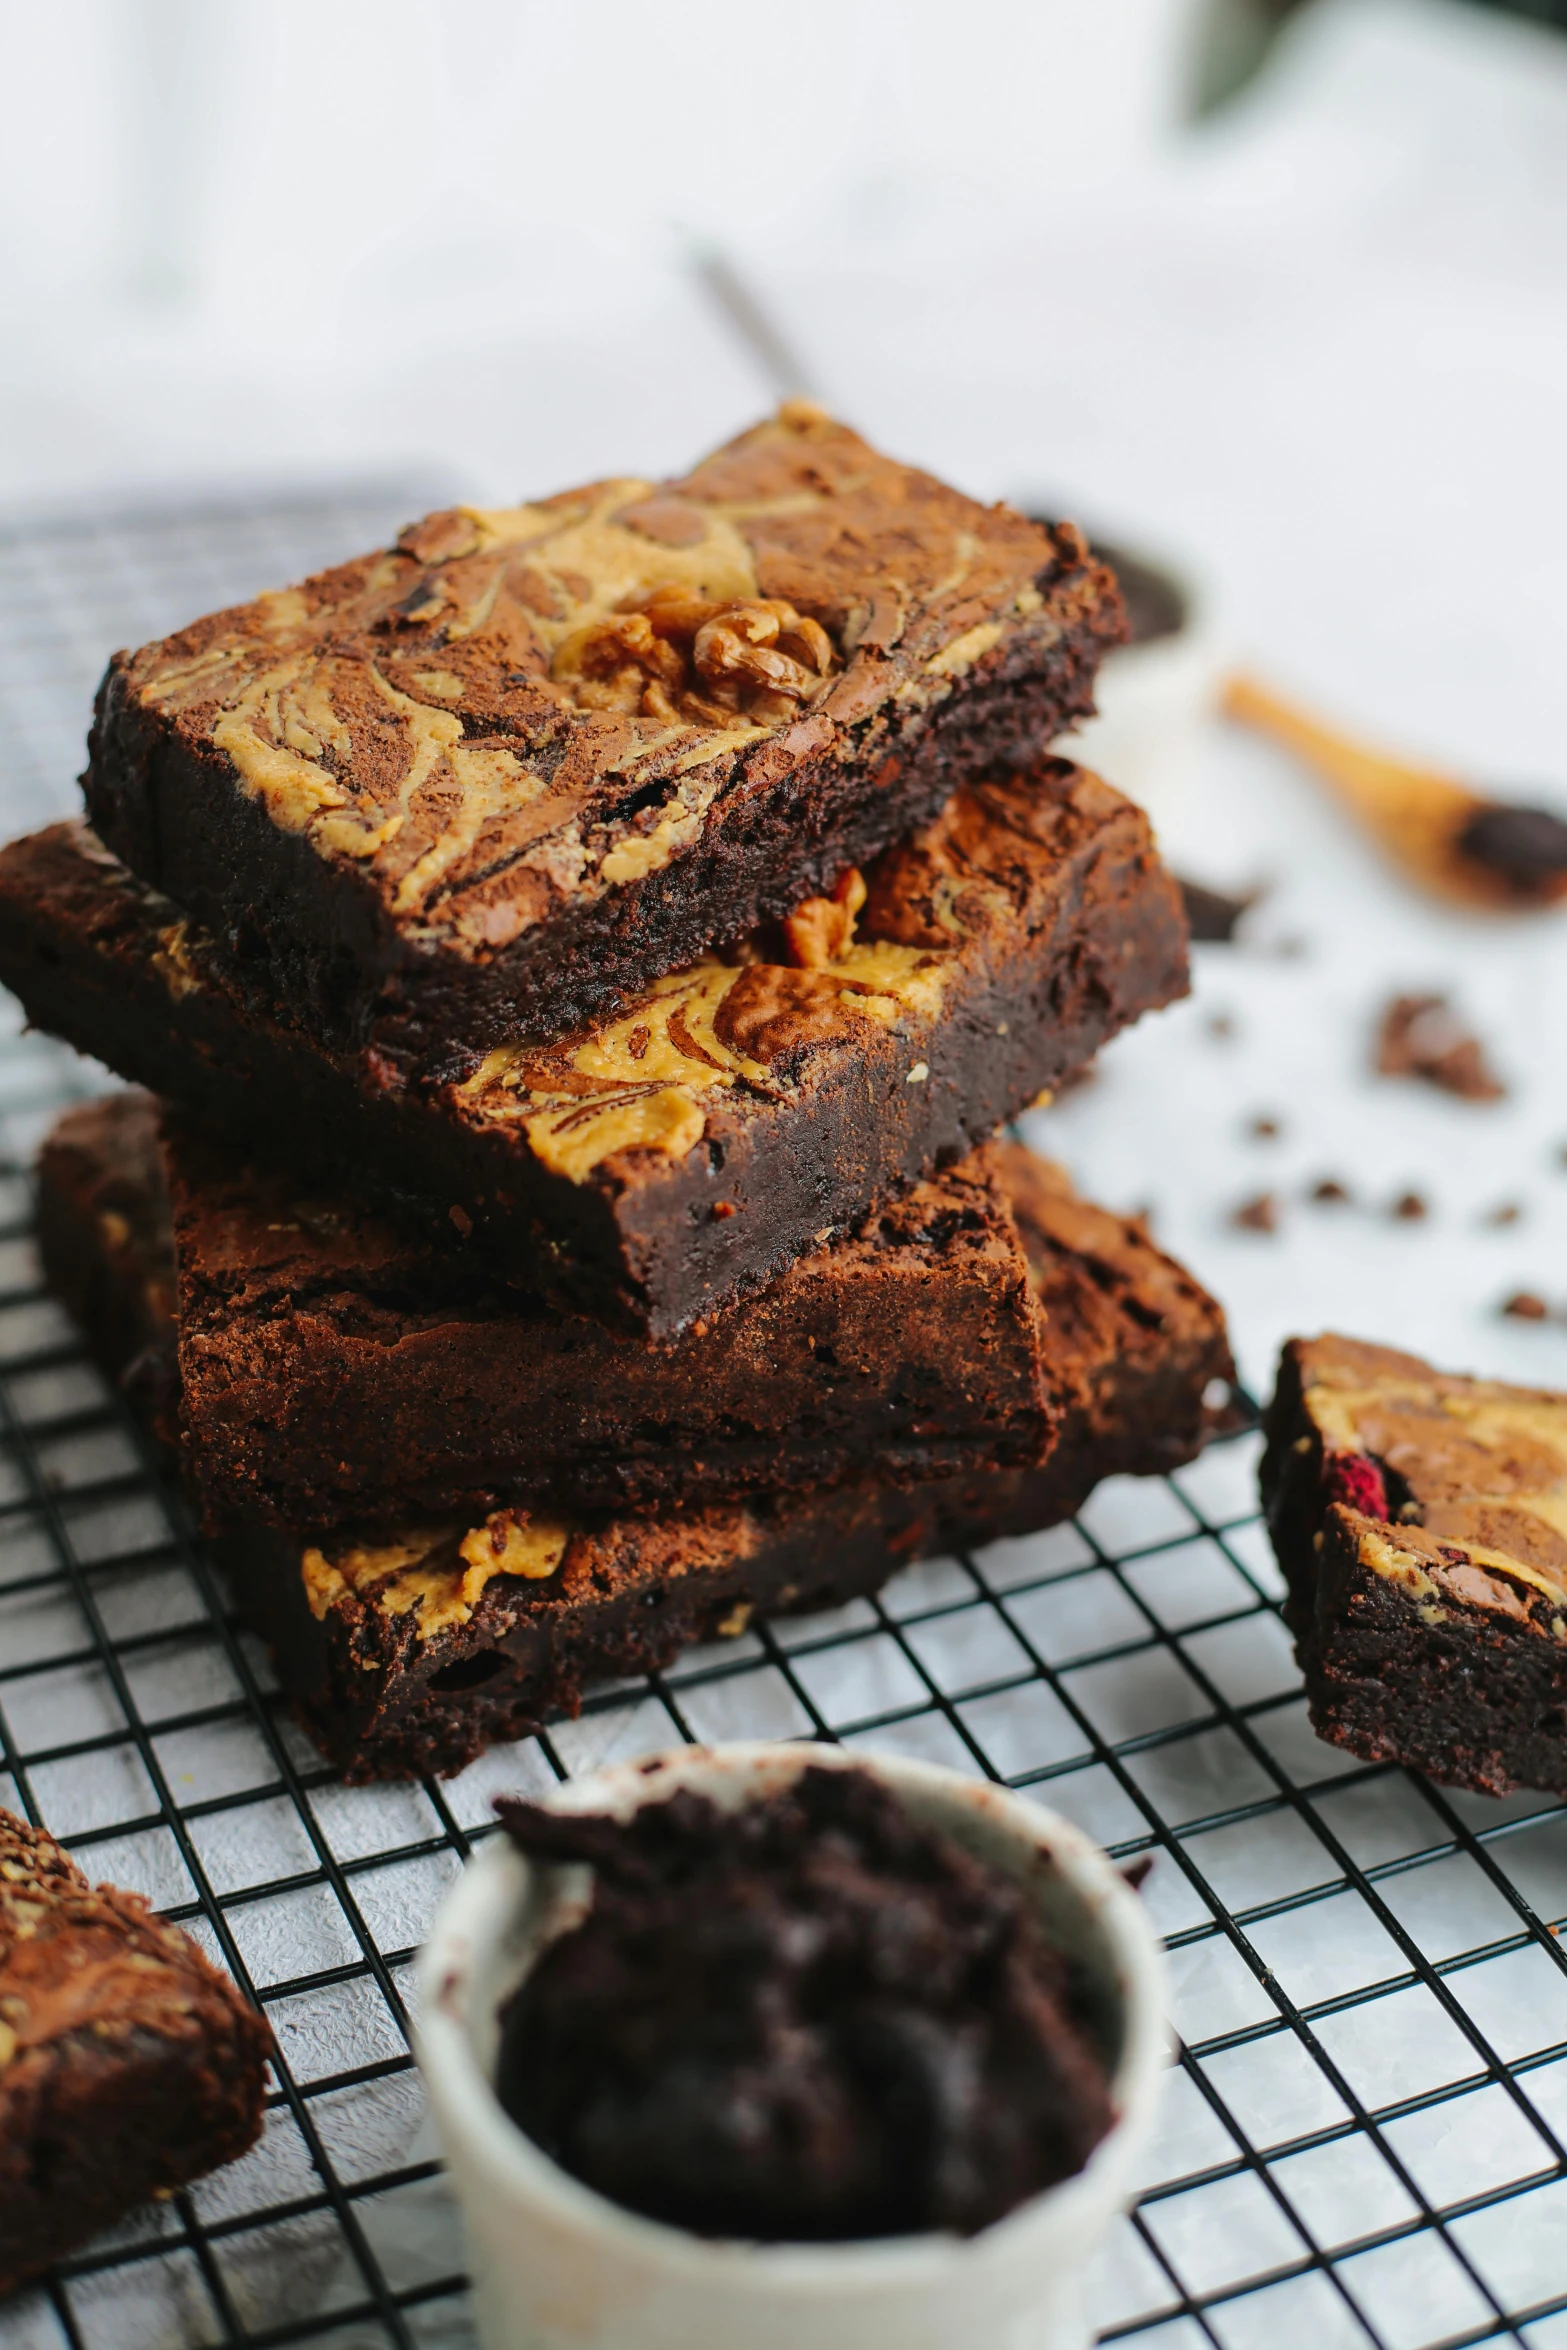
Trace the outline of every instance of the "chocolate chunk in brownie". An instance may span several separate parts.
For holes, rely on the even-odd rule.
[[[344,1042],[445,1064],[456,1049],[549,1040],[718,941],[790,909],[937,812],[960,779],[1029,760],[1090,707],[1094,668],[1125,628],[1114,580],[1070,524],[1044,528],[1001,506],[985,507],[876,451],[819,411],[795,402],[673,483],[612,479],[511,510],[460,509],[426,518],[381,550],[113,660],[99,694],[84,785],[91,818],[114,851],[265,975],[272,993]]]
[[[458,1769],[490,1743],[523,1735],[560,1710],[575,1711],[592,1681],[664,1667],[695,1640],[743,1632],[754,1613],[831,1606],[875,1589],[908,1560],[1046,1527],[1073,1513],[1103,1476],[1162,1472],[1191,1458],[1224,1420],[1232,1367],[1220,1307],[1135,1224],[1077,1199],[1062,1174],[1016,1145],[1001,1145],[992,1160],[1020,1230],[1062,1413],[1058,1440],[1042,1468],[972,1471],[901,1488],[865,1478],[826,1493],[752,1494],[744,1502],[643,1514],[562,1516],[503,1507],[480,1519],[422,1520],[388,1534],[304,1536],[252,1528],[220,1546],[242,1613],[273,1645],[284,1681],[325,1752],[355,1779]],[[103,1257],[103,1235],[92,1214],[71,1211],[91,1190],[79,1184],[59,1201],[49,1226],[68,1256]],[[88,1158],[112,1104],[67,1113],[40,1164],[44,1189],[67,1158],[60,1137]],[[86,1333],[111,1372],[119,1314]],[[164,1328],[160,1352],[177,1387],[175,1329]],[[119,1097],[122,1118],[148,1118],[134,1097]],[[97,1300],[108,1285],[100,1280],[76,1291]]]
[[[150,2196],[167,2194],[242,2154],[259,2136],[271,2031],[185,1933],[158,1920],[141,1897],[104,1885],[95,1887],[49,1835],[0,1810],[0,2297],[75,2250]]]
[[[496,1806],[507,1832],[531,1859],[592,1865],[587,1915],[554,1938],[501,2010],[497,2094],[514,2121],[565,2169],[620,2205],[701,2235],[766,2241],[882,2238],[942,2229],[970,2235],[1081,2168],[1113,2121],[1105,2056],[1090,2025],[1079,1969],[1049,1942],[1024,1884],[914,1817],[867,1772],[811,1768],[781,1791],[728,1811],[686,1790],[618,1820],[502,1799]]]
[[[835,897],[797,906],[783,931],[662,977],[619,1014],[533,1050],[507,1043],[440,1082],[414,1083],[387,1055],[334,1053],[310,1024],[284,1022],[244,995],[207,937],[110,859],[84,827],[58,826],[0,852],[0,973],[37,1023],[286,1163],[410,1198],[452,1246],[460,1236],[519,1283],[663,1339],[773,1278],[824,1233],[850,1224],[887,1193],[964,1154],[1037,1095],[1084,1065],[1110,1034],[1186,989],[1184,918],[1142,814],[1091,775],[1049,760],[1034,776],[965,788],[935,823],[867,868],[863,901],[852,877]]]
[[[1442,1373],[1416,1357],[1351,1339],[1329,1336],[1285,1346],[1261,1476],[1270,1529],[1288,1585],[1288,1613],[1318,1734],[1369,1759],[1402,1761],[1441,1780],[1498,1795],[1523,1785],[1567,1794],[1567,1396]]]

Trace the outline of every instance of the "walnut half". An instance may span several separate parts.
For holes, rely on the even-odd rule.
[[[729,726],[740,720],[764,724],[784,721],[816,694],[839,665],[833,643],[819,623],[779,598],[711,603],[668,584],[639,599],[631,608],[574,632],[560,645],[551,667],[552,680],[567,687],[579,707],[647,715],[663,722]]]

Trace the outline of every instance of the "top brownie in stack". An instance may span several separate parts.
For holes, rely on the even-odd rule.
[[[398,1074],[453,1068],[467,1052],[558,1037],[640,985],[794,906],[934,815],[966,776],[1020,766],[1090,707],[1093,672],[1125,627],[1114,581],[1076,532],[982,505],[887,457],[807,404],[793,403],[674,482],[614,479],[511,510],[459,509],[429,517],[382,550],[113,660],[99,696],[84,787],[95,827],[117,856],[209,928],[273,998]]]

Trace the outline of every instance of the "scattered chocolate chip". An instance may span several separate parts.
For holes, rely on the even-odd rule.
[[[1279,1120],[1271,1116],[1259,1115],[1252,1118],[1248,1131],[1253,1139],[1262,1140],[1276,1139],[1281,1134],[1281,1125]]]
[[[1217,1040],[1224,1041],[1232,1039],[1236,1033],[1235,1023],[1231,1015],[1220,1011],[1208,1016],[1207,1029],[1210,1036]],[[1564,1155],[1567,1155],[1567,1146],[1564,1146]]]
[[[1465,1099],[1480,1101],[1501,1099],[1507,1090],[1488,1063],[1480,1040],[1463,1028],[1442,995],[1399,995],[1388,1004],[1380,1025],[1375,1064],[1380,1075],[1415,1077]]]
[[[1488,869],[1522,897],[1544,890],[1567,868],[1567,822],[1551,811],[1531,806],[1499,804],[1485,807],[1472,816],[1456,838],[1459,852]]]
[[[1347,1187],[1335,1178],[1323,1178],[1317,1182],[1309,1194],[1314,1203],[1328,1205],[1347,1204],[1352,1196]]]
[[[1521,1205],[1516,1202],[1502,1202],[1489,1211],[1481,1220],[1487,1227],[1496,1228],[1511,1226],[1520,1220],[1523,1212]]]
[[[1418,1192],[1410,1191],[1401,1195],[1394,1203],[1390,1211],[1391,1215],[1398,1220],[1415,1221],[1425,1219],[1429,1212],[1427,1202]]]
[[[1278,1228],[1279,1214],[1278,1203],[1273,1193],[1263,1193],[1245,1202],[1233,1210],[1230,1221],[1235,1228],[1267,1234],[1273,1234]]]
[[[1238,895],[1222,892],[1178,876],[1177,885],[1180,890],[1192,939],[1204,943],[1232,943],[1238,923],[1262,893],[1254,891]]]
[[[1134,1891],[1139,1891],[1153,1868],[1155,1856],[1151,1853],[1143,1853],[1122,1865],[1120,1872],[1126,1884]]]
[[[1549,1311],[1546,1302],[1535,1293],[1520,1291],[1510,1296],[1502,1305],[1500,1311],[1504,1316],[1533,1321],[1542,1321],[1548,1319]]]

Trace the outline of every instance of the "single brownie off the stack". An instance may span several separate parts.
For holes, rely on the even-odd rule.
[[[1139,810],[1049,751],[1123,627],[1112,580],[1075,533],[978,506],[797,403],[672,484],[617,480],[522,508],[434,515],[384,551],[115,659],[100,695],[85,783],[92,825],[60,825],[0,853],[0,972],[34,1018],[143,1085],[62,1120],[42,1159],[39,1224],[48,1272],[156,1434],[324,1751],[355,1777],[447,1769],[579,1702],[586,1681],[664,1663],[687,1641],[872,1589],[911,1556],[1054,1522],[1108,1472],[1161,1470],[1193,1454],[1232,1372],[1219,1309],[1135,1227],[1093,1209],[994,1130],[1187,982],[1180,905]]]

